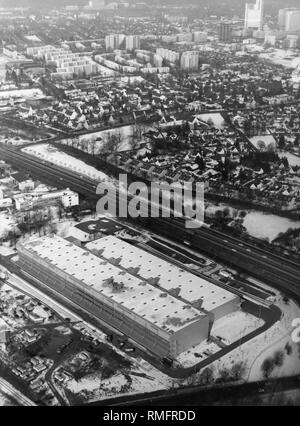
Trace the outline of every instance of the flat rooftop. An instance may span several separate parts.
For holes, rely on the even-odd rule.
[[[81,222],[74,227],[90,235],[91,235],[95,234],[99,232],[114,233],[119,231],[123,229],[123,227],[119,225],[115,222],[108,218],[104,217],[100,217],[99,219],[86,221],[85,222]]]
[[[86,248],[104,259],[109,260],[117,259],[120,266],[126,269],[135,268],[138,276],[147,281],[153,282],[156,279],[158,287],[164,290],[169,291],[175,289],[179,290],[178,296],[191,304],[197,302],[201,304],[201,308],[209,312],[227,303],[236,299],[236,295],[206,280],[199,277],[139,248],[113,236],[108,236],[87,244]]]
[[[62,238],[55,236],[46,236],[35,239],[31,239],[22,245],[23,247],[34,255],[40,258],[79,281],[86,286],[91,288],[101,295],[111,300],[165,331],[171,334],[185,327],[205,316],[202,312],[183,302],[169,295],[165,292],[126,272],[122,269],[100,258],[88,251]]]

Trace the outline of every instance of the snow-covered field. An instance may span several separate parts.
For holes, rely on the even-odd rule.
[[[68,390],[75,394],[83,396],[88,399],[89,402],[115,397],[136,394],[151,392],[159,390],[169,389],[172,385],[172,379],[157,370],[145,361],[143,360],[138,360],[138,364],[135,365],[128,374],[130,377],[130,382],[125,375],[120,372],[118,372],[108,379],[102,379],[101,373],[95,373],[78,381],[72,380],[66,384]]]
[[[281,65],[288,68],[297,68],[299,65],[300,60],[298,54],[295,54],[295,52],[290,50],[278,49],[272,49],[272,51],[268,52],[264,52],[260,54],[260,58],[266,59],[276,64]]]
[[[5,243],[7,244],[0,246],[0,254],[3,256],[10,256],[15,254],[16,253],[15,250],[13,250],[10,246],[9,248],[9,243]]]
[[[264,321],[254,316],[241,311],[239,311],[230,314],[216,321],[210,333],[215,337],[219,336],[226,345],[230,344],[236,341],[249,334],[263,325]]]
[[[35,89],[10,90],[4,91],[0,91],[0,100],[2,99],[6,99],[16,97],[22,97],[26,99],[31,98],[40,97],[44,97],[43,92],[39,89],[33,88]]]
[[[85,150],[90,153],[94,152],[96,153],[100,153],[103,146],[108,138],[113,135],[120,137],[120,143],[117,149],[118,152],[125,151],[132,149],[132,144],[131,142],[134,135],[134,126],[128,125],[117,128],[101,131],[84,135],[79,136],[78,141],[85,145]],[[61,141],[62,144],[71,145],[73,140],[69,139],[66,139]],[[145,131],[151,128],[149,126],[145,126]]]
[[[6,137],[0,136],[0,143],[7,144],[5,145],[21,146],[27,144],[32,143],[32,141],[21,138],[13,137]]]
[[[22,151],[33,156],[35,156],[45,161],[67,169],[96,181],[110,181],[109,177],[105,174],[99,171],[93,167],[88,165],[82,161],[75,158],[63,152],[48,144],[38,144],[38,145],[27,147],[22,149]]]
[[[225,368],[230,368],[239,362],[243,362],[245,366],[244,378],[251,381],[262,380],[264,376],[262,369],[262,364],[267,358],[274,357],[274,354],[279,351],[284,354],[282,367],[275,367],[270,376],[271,377],[283,377],[300,374],[299,349],[299,345],[293,342],[291,336],[293,330],[292,321],[296,318],[300,318],[300,307],[291,301],[286,305],[281,296],[277,296],[276,301],[277,306],[279,306],[283,313],[282,319],[271,327],[267,332],[260,335],[253,339],[214,363],[211,367],[214,369],[215,377],[217,377],[219,371]],[[288,343],[291,347],[291,351],[288,355],[285,348]]]
[[[68,387],[71,391],[77,394],[83,391],[93,392],[97,391],[98,395],[100,388],[105,396],[113,395],[115,393],[120,393],[123,386],[127,385],[127,380],[123,374],[119,373],[108,379],[101,379],[101,376],[94,374],[90,376],[84,378],[79,381],[73,380],[69,382]]]
[[[261,149],[260,144],[260,143],[264,143],[264,144],[266,148],[264,149],[271,149],[273,146],[274,152],[276,148],[276,141],[272,135],[265,135],[261,136],[254,136],[250,138],[250,141],[256,149]]]
[[[300,221],[296,221],[286,218],[270,214],[266,214],[258,211],[250,211],[247,215],[244,220],[244,225],[250,235],[261,239],[268,238],[271,242],[278,237],[279,234],[285,232],[289,229],[295,229],[300,228]]]
[[[251,236],[261,239],[265,239],[268,238],[271,242],[278,237],[279,234],[285,232],[289,229],[296,229],[300,228],[300,221],[290,219],[268,213],[261,212],[257,210],[244,210],[247,214],[243,221],[243,225]],[[217,205],[210,203],[207,207],[206,212],[210,215],[214,213],[219,210],[229,209],[231,217],[233,213],[238,210],[224,203],[221,203]]]
[[[225,125],[225,121],[221,114],[217,113],[206,113],[208,114],[203,114],[197,115],[197,118],[207,123],[207,122],[212,121],[215,127],[220,128],[218,129],[223,129]]]
[[[1,392],[1,389],[0,391],[0,406],[15,406],[16,404],[12,402],[10,398],[8,398],[5,394]]]
[[[0,238],[2,238],[10,231],[14,228],[15,224],[15,222],[13,218],[6,213],[4,212],[0,212]]]
[[[300,156],[297,156],[292,154],[288,152],[286,152],[282,151],[284,152],[279,152],[278,154],[280,158],[286,157],[288,160],[290,166],[295,167],[297,166],[300,167]]]
[[[256,317],[241,311],[237,311],[226,316],[215,322],[210,334],[217,339],[221,338],[222,343],[229,345],[237,341],[262,326],[264,322]],[[210,356],[220,351],[222,348],[215,343],[209,342],[205,341],[198,345],[179,355],[176,361],[183,367],[187,368],[193,366],[206,359]]]
[[[220,351],[222,349],[216,344],[211,342],[209,343],[205,340],[200,344],[182,353],[178,356],[176,360],[179,365],[185,368],[191,367],[206,359],[210,356]]]

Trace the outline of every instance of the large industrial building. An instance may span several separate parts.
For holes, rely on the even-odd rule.
[[[58,294],[62,295],[97,318],[107,326],[122,333],[147,350],[160,357],[168,356],[174,358],[183,352],[205,340],[209,335],[209,331],[214,320],[237,309],[240,301],[238,297],[210,283],[184,271],[166,262],[114,237],[103,238],[88,245],[88,250],[57,236],[47,236],[36,239],[31,239],[18,247],[19,257],[19,265],[38,282],[39,286],[44,286]]]
[[[86,248],[102,258],[113,263],[116,263],[125,270],[156,286],[161,289],[189,304],[208,313],[212,322],[238,309],[240,301],[238,296],[204,279],[186,271],[156,256],[113,236],[109,236],[94,241],[87,244]]]

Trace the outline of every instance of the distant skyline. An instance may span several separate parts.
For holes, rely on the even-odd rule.
[[[38,5],[44,5],[48,7],[60,5],[78,5],[87,4],[89,0],[0,0],[0,7],[30,7]],[[265,0],[266,7],[280,7],[282,8],[292,6],[299,7],[299,0]],[[209,0],[209,3],[212,4],[226,5],[227,2],[230,6],[239,4],[242,6],[247,3],[255,3],[255,0]],[[180,5],[184,7],[181,0],[145,0],[141,1],[136,0],[137,3],[157,3],[173,5],[175,6]],[[199,6],[202,4],[208,3],[208,0],[185,0],[186,5],[191,4],[199,4]],[[128,0],[128,3],[134,3],[134,0]],[[111,0],[116,2],[120,2],[120,0]]]
[[[88,3],[88,0],[0,0],[0,7],[17,7],[42,8],[52,9],[50,8],[68,5],[83,5]],[[191,0],[186,0],[184,5],[181,0],[144,0],[143,3],[160,4],[158,3],[177,6],[188,6],[189,4],[200,5],[198,6],[209,4],[210,6],[219,5],[223,7],[227,4],[230,9],[243,9],[246,3],[251,2],[255,3],[255,0]],[[294,6],[295,7],[299,6],[299,0],[265,0],[265,3],[267,12],[281,8]]]

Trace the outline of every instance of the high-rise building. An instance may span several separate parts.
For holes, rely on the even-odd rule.
[[[105,6],[105,0],[91,0],[93,1],[89,1],[86,7],[86,9],[103,9]]]
[[[278,17],[278,22],[280,29],[281,29],[285,30],[286,28],[287,16],[288,12],[295,11],[298,9],[294,8],[283,8],[285,9],[280,9]]]
[[[155,53],[168,61],[172,63],[174,63],[179,60],[180,56],[180,53],[167,49],[162,48],[158,48]]]
[[[187,71],[198,71],[199,67],[199,53],[194,51],[187,51],[182,54],[181,61],[181,69]]]
[[[125,42],[126,50],[131,51],[140,49],[140,36],[132,35],[128,35],[130,36],[126,36]]]
[[[195,31],[193,34],[193,40],[195,43],[200,42],[206,42],[208,37],[207,33],[206,33],[202,31]]]
[[[110,35],[106,36],[105,40],[106,50],[112,50],[116,49],[116,40],[115,35]]]
[[[105,40],[106,50],[112,50],[119,49],[123,43],[125,38],[126,37],[122,34],[116,34],[114,35],[110,35],[106,36]]]
[[[285,30],[288,32],[300,32],[300,10],[296,10],[292,11],[288,11],[286,15],[286,23]]]
[[[223,42],[230,42],[232,39],[232,24],[229,22],[222,22],[219,27],[219,40]]]
[[[155,54],[153,57],[153,62],[154,66],[159,68],[162,67],[163,63],[163,58],[159,55]]]
[[[264,0],[256,0],[255,4],[250,3],[246,3],[245,16],[245,30],[252,29],[262,29],[263,25],[264,5]]]

